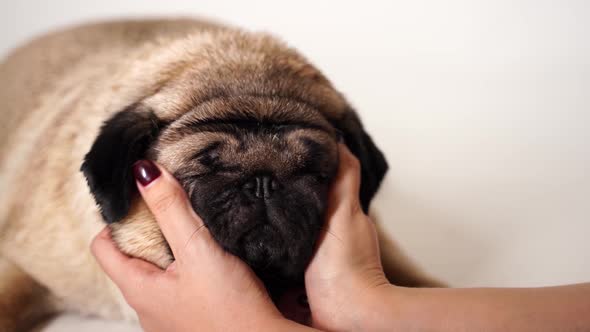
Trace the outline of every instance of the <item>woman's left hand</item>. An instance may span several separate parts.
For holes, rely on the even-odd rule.
[[[103,269],[120,289],[126,300],[137,313],[142,327],[147,331],[228,331],[239,330],[256,331],[306,328],[284,318],[268,296],[264,286],[249,267],[239,259],[223,250],[212,237],[200,218],[193,210],[183,189],[169,173],[147,160],[136,164],[135,172],[140,193],[156,219],[175,257],[175,261],[165,270],[140,259],[129,257],[120,252],[111,238],[107,227],[92,242],[92,252]]]

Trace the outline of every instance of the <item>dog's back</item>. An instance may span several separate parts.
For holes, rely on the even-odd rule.
[[[92,143],[100,125],[118,107],[138,97],[126,89],[125,82],[129,75],[142,78],[141,74],[132,74],[129,65],[143,56],[147,58],[179,39],[197,35],[204,31],[225,29],[217,24],[194,20],[145,20],[92,24],[56,32],[37,39],[17,49],[0,63],[0,109],[2,118],[0,126],[0,292],[22,281],[4,280],[2,276],[18,276],[50,289],[53,294],[52,305],[113,318],[133,315],[91,257],[88,248],[91,238],[103,226],[79,168],[84,155]],[[0,312],[5,306],[18,313],[36,308],[15,308],[26,303],[12,303],[10,299],[4,299],[0,304]],[[0,330],[3,330],[2,321],[0,313]],[[154,77],[146,74],[146,81]]]
[[[0,62],[0,107],[2,119],[0,123],[0,161],[4,160],[12,134],[30,113],[41,104],[43,96],[56,88],[56,83],[76,69],[77,65],[101,53],[119,53],[123,56],[134,47],[158,40],[171,40],[179,37],[183,37],[200,30],[210,30],[223,28],[215,23],[185,19],[177,20],[154,20],[120,21],[80,26],[52,33],[36,39],[16,49]]]

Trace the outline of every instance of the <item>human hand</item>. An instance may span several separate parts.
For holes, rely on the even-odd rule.
[[[363,318],[363,303],[372,300],[373,294],[383,287],[390,285],[385,276],[381,264],[376,230],[372,221],[363,212],[359,200],[360,178],[360,163],[345,146],[340,143],[339,147],[340,163],[339,170],[330,193],[325,227],[318,241],[318,246],[305,274],[305,284],[312,315],[312,326],[322,329],[343,331],[360,329],[359,323]]]
[[[107,227],[95,237],[91,249],[100,265],[119,288],[126,300],[137,313],[143,329],[147,331],[193,331],[198,330],[211,331],[250,330],[254,331],[292,329],[299,327],[283,318],[268,296],[264,286],[249,267],[236,257],[223,250],[215,241],[202,221],[193,210],[183,189],[169,173],[148,161],[141,161],[134,168],[140,193],[156,219],[175,257],[175,261],[165,270],[140,259],[129,257],[119,251],[112,240]]]

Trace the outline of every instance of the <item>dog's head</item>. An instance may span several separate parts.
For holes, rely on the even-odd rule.
[[[114,223],[125,217],[135,195],[135,187],[131,167],[136,160],[147,158],[156,160],[174,175],[186,190],[195,210],[199,214],[214,237],[225,249],[243,259],[267,282],[291,282],[301,278],[312,253],[317,236],[322,227],[329,188],[338,167],[337,143],[341,137],[362,163],[361,202],[365,211],[387,169],[384,158],[363,129],[356,115],[320,74],[306,66],[303,71],[296,61],[282,62],[275,59],[247,70],[239,65],[230,66],[226,63],[206,75],[183,74],[166,89],[160,89],[158,93],[171,93],[169,97],[140,101],[117,113],[106,121],[81,166],[106,223]],[[162,112],[161,100],[171,100],[174,96],[191,99],[190,107],[173,115]],[[185,81],[206,77],[207,84],[196,88]],[[231,68],[224,72],[218,68]]]

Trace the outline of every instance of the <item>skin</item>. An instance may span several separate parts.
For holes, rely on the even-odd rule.
[[[164,270],[143,260],[126,256],[117,249],[106,227],[94,240],[91,249],[103,269],[120,289],[127,302],[137,312],[141,326],[146,331],[193,331],[197,330],[212,331],[249,330],[271,331],[309,329],[284,318],[269,297],[263,285],[248,266],[236,257],[223,250],[214,240],[201,219],[194,212],[183,189],[169,173],[162,169],[162,174],[145,187],[138,183],[141,195],[156,219],[176,259]]]
[[[590,283],[546,288],[428,288],[422,289],[397,287],[388,283],[382,270],[375,226],[362,211],[358,199],[360,164],[351,153],[341,144],[339,172],[331,191],[326,226],[319,240],[316,252],[306,271],[305,281],[311,314],[310,324],[315,328],[332,331],[505,331],[590,331]],[[126,299],[137,312],[142,326],[146,331],[241,330],[271,331],[309,329],[284,318],[268,297],[263,286],[248,266],[235,257],[223,251],[212,238],[201,220],[193,211],[182,189],[169,173],[162,169],[162,175],[145,187],[138,184],[141,194],[156,218],[177,259],[168,269],[163,270],[142,260],[126,256],[118,251],[106,229],[95,238],[91,248],[101,266],[119,287]]]

